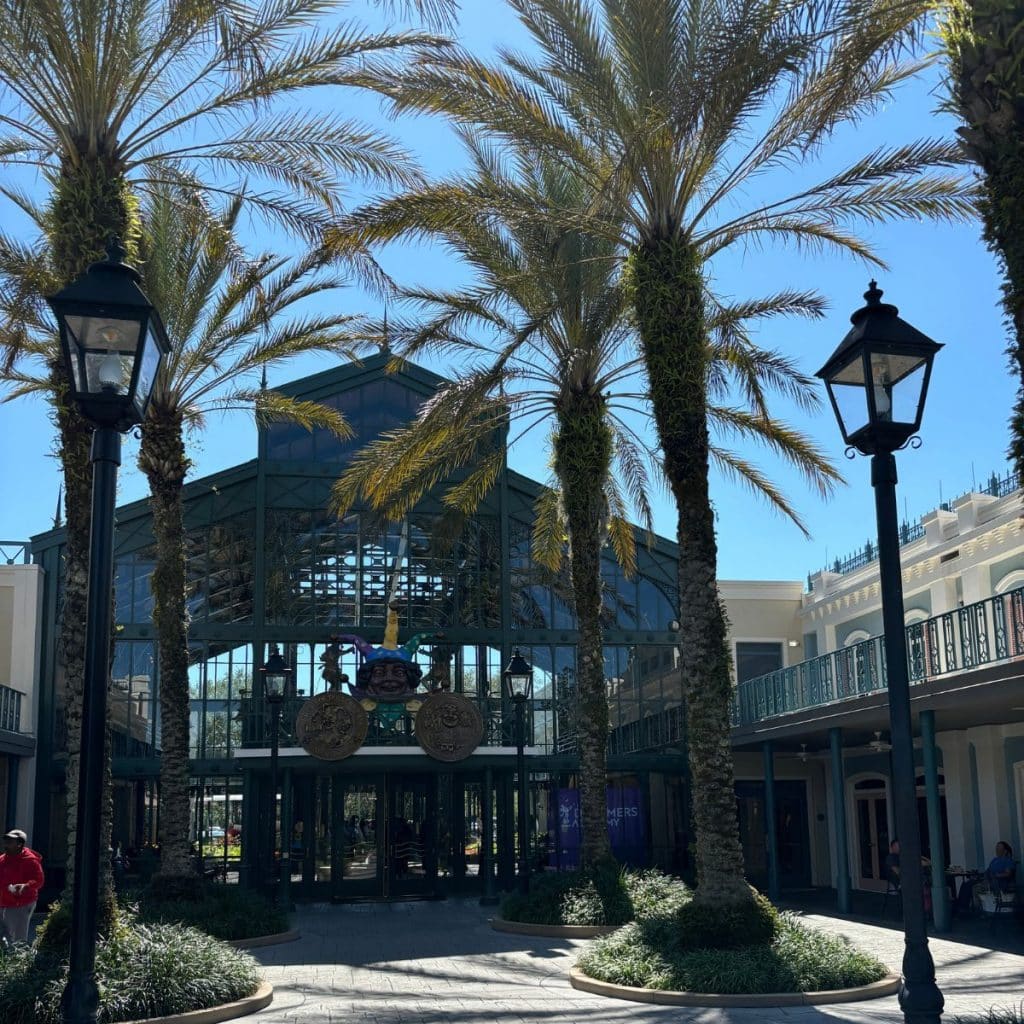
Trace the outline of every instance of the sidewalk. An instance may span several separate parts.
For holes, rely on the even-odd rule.
[[[272,1005],[249,1019],[264,1024],[481,1024],[645,1024],[649,1022],[692,1021],[702,1024],[773,1022],[879,1022],[895,1024],[903,1020],[894,997],[857,1004],[765,1010],[694,1010],[605,999],[571,989],[566,974],[584,942],[509,935],[491,931],[486,920],[494,911],[470,901],[451,901],[302,907],[295,918],[303,937],[298,942],[253,951],[276,990]],[[930,943],[946,1002],[947,1017],[1017,1002],[1024,990],[1024,959],[1016,955],[937,939]],[[817,915],[805,915],[808,922],[847,936],[897,969],[902,956],[902,935],[896,930]]]

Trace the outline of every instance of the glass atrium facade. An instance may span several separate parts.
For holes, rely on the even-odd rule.
[[[576,632],[567,575],[548,572],[531,559],[530,540],[538,484],[508,469],[475,515],[458,518],[428,498],[402,523],[388,523],[360,508],[339,519],[328,510],[332,486],[352,453],[381,433],[405,423],[444,380],[414,365],[388,376],[384,354],[284,386],[282,392],[337,407],[356,429],[350,441],[280,423],[261,430],[257,458],[186,486],[194,841],[206,872],[261,886],[287,865],[293,898],[366,898],[481,890],[482,845],[493,824],[495,885],[510,885],[515,861],[516,784],[510,702],[502,695],[501,669],[517,646],[535,667],[528,719],[529,851],[536,870],[573,866],[578,845],[574,692]],[[651,547],[638,531],[639,573],[627,579],[609,554],[603,562],[605,661],[611,719],[609,742],[609,827],[620,858],[679,871],[687,869],[685,731],[671,622],[677,618],[675,546],[658,538]],[[416,651],[425,689],[447,688],[476,702],[485,723],[484,741],[469,758],[452,764],[433,760],[417,745],[411,716],[383,703],[370,711],[367,739],[357,754],[340,761],[317,760],[300,747],[294,735],[295,716],[310,696],[326,691],[321,659],[333,633],[355,633],[380,644],[389,600],[401,600],[400,634],[441,633]],[[116,541],[116,622],[112,701],[115,843],[145,861],[159,834],[159,684],[150,585],[154,556],[149,507],[144,500],[118,509]],[[57,874],[63,859],[66,729],[55,643],[63,535],[56,529],[33,539],[33,556],[46,570],[35,844]],[[278,644],[291,670],[282,710],[278,791],[271,793],[269,722],[260,674],[270,644]],[[339,669],[354,680],[358,655],[343,652]]]

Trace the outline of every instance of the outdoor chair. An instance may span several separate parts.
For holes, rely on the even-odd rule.
[[[893,899],[897,918],[902,916],[902,896],[901,885],[899,879],[892,876],[887,877],[887,884],[882,905],[882,917],[887,917],[887,909],[890,898]]]
[[[1015,868],[1014,877],[1006,883],[1004,888],[994,888],[988,893],[983,895],[982,909],[985,914],[989,915],[991,926],[995,927],[1001,918],[1012,921],[1015,916],[1018,907],[1019,885],[1021,874],[1019,862],[1015,862]]]

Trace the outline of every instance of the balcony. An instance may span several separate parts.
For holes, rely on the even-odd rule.
[[[0,731],[6,731],[16,733],[20,732],[22,693],[9,687],[0,685]]]
[[[1024,587],[906,626],[908,672],[911,686],[1024,656]],[[749,726],[765,720],[885,690],[887,686],[883,636],[879,635],[851,646],[738,684],[731,713],[733,726]]]

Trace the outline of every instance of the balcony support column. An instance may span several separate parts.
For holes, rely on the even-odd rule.
[[[492,768],[485,768],[484,779],[481,795],[481,836],[480,869],[483,876],[483,888],[479,903],[484,906],[496,906],[499,902],[495,885],[493,856],[494,842],[494,802],[493,795],[494,781]]]
[[[922,747],[930,853],[933,921],[937,932],[943,933],[951,931],[951,909],[945,871],[945,859],[938,778],[937,751],[935,740],[935,710],[923,710],[919,717],[922,740]]]
[[[775,803],[774,752],[773,744],[771,740],[763,742],[764,783],[765,791],[765,838],[767,854],[768,880],[768,897],[773,903],[779,900],[778,850],[776,826]]]
[[[292,784],[292,768],[285,768],[281,774],[281,827],[278,898],[278,904],[283,911],[290,912],[293,908],[290,892],[292,868],[291,864],[293,817]]]
[[[829,729],[831,779],[832,783],[836,856],[835,872],[837,896],[837,908],[840,913],[849,914],[851,906],[851,883],[849,871],[849,857],[845,792],[845,782],[842,753],[842,730],[837,727]]]

